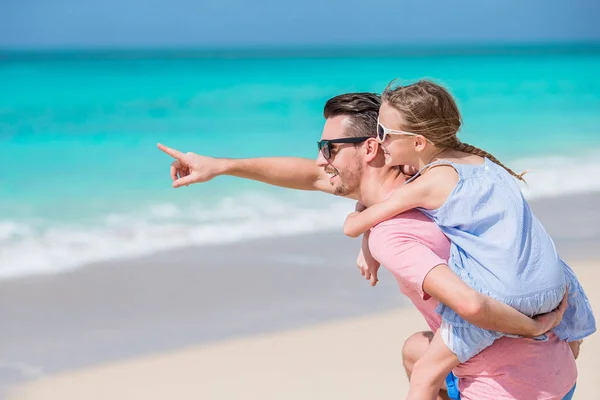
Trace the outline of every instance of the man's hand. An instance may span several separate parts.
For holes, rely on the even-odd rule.
[[[223,160],[199,155],[191,152],[183,153],[177,150],[170,148],[159,143],[157,147],[161,150],[176,159],[171,164],[170,174],[173,181],[173,187],[176,188],[183,186],[187,186],[194,183],[206,182],[221,174],[223,169]]]
[[[535,316],[533,318],[536,322],[539,328],[536,333],[537,334],[532,335],[533,337],[541,335],[549,331],[558,326],[567,308],[568,302],[568,292],[566,292],[558,307],[554,310],[548,313]]]
[[[380,263],[373,258],[368,247],[368,237],[369,231],[363,235],[363,239],[362,248],[358,256],[357,261],[357,265],[361,274],[368,280],[371,282],[371,286],[375,286],[378,281],[377,273],[380,266]]]

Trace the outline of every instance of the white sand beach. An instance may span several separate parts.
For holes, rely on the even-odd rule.
[[[9,391],[9,400],[74,399],[144,399],[149,400],[170,398],[185,399],[326,399],[400,398],[407,392],[408,383],[401,365],[401,347],[404,339],[416,331],[426,327],[420,315],[414,309],[406,308],[378,314],[320,324],[311,327],[192,347],[163,354],[157,354],[64,373],[40,379]],[[578,363],[579,377],[575,399],[593,399],[600,391],[598,372],[600,368],[600,336],[595,335],[584,342]],[[600,262],[579,262],[574,268],[582,282],[598,282],[600,278]],[[588,292],[594,308],[600,310],[600,292],[593,290]]]

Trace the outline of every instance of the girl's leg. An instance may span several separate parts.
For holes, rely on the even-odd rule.
[[[438,329],[428,347],[419,359],[413,365],[410,377],[410,388],[407,400],[435,400],[446,377],[454,367],[460,364],[459,360],[453,352],[448,349],[443,340]]]
[[[430,331],[422,331],[414,334],[405,341],[402,351],[403,365],[405,369],[407,376],[410,381],[414,366],[427,350],[434,336],[434,334]],[[451,400],[446,391],[445,380],[438,394],[437,400]]]

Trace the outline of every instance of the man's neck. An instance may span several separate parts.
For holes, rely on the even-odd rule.
[[[368,168],[363,175],[363,178],[360,189],[359,199],[361,203],[368,207],[374,204],[382,202],[389,194],[393,190],[405,183],[406,177],[400,172],[399,167],[393,167],[389,168]]]

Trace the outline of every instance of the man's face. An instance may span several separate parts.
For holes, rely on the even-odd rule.
[[[363,172],[362,155],[363,149],[361,144],[342,143],[338,144],[331,144],[331,156],[326,160],[321,150],[316,161],[318,166],[322,167],[329,176],[334,195],[347,196],[358,193]],[[336,116],[327,119],[322,133],[321,140],[330,140],[348,137],[346,129],[351,122],[348,116]]]

